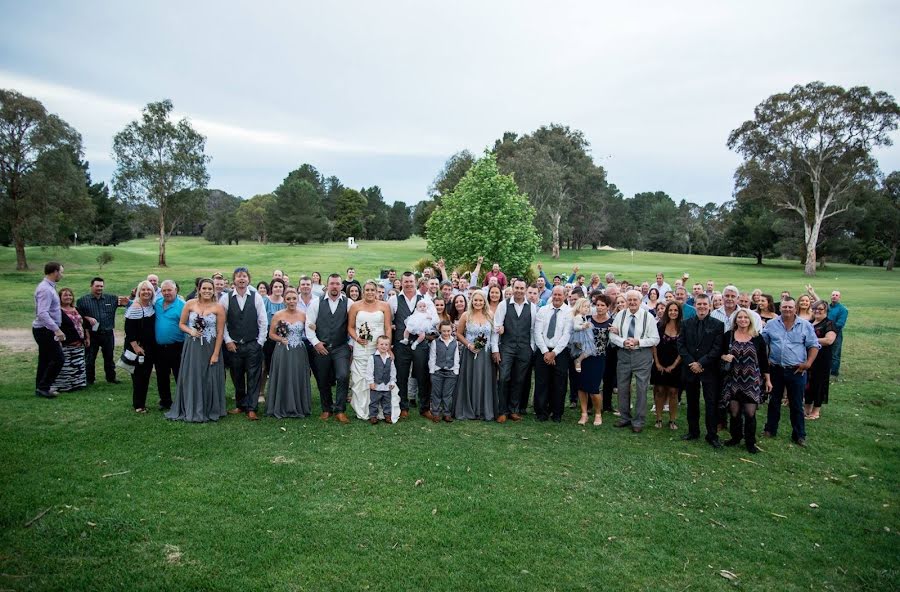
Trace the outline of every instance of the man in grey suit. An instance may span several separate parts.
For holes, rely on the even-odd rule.
[[[640,433],[644,426],[647,407],[647,394],[653,360],[652,349],[660,341],[656,320],[641,306],[642,294],[636,290],[629,290],[626,294],[627,308],[619,312],[614,319],[610,337],[613,344],[619,347],[617,369],[619,421],[614,425],[618,427],[631,427],[634,433]],[[633,413],[631,406],[631,389],[632,377],[635,383],[635,407]]]
[[[513,421],[519,421],[528,403],[528,393],[525,389],[528,376],[531,371],[534,348],[533,330],[537,314],[537,307],[526,300],[526,281],[517,277],[512,283],[513,297],[498,304],[494,316],[495,331],[500,335],[500,343],[493,345],[493,359],[499,366],[498,398],[499,402],[497,423],[504,423],[508,416]]]

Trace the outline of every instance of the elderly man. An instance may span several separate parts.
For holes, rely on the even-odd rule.
[[[503,272],[501,271],[499,263],[493,263],[491,271],[486,274],[483,282],[483,286],[487,286],[491,278],[496,278],[498,284],[502,291],[506,286],[507,282],[507,278]]]
[[[225,364],[229,369],[234,386],[236,407],[228,412],[231,414],[245,413],[250,420],[257,420],[257,409],[263,359],[262,348],[267,336],[268,328],[268,318],[262,296],[257,291],[249,289],[250,277],[249,270],[245,267],[237,267],[233,273],[233,289],[223,293],[219,301],[226,313],[226,321],[224,331],[225,352],[224,357]]]
[[[153,287],[154,291],[154,298],[158,298],[161,297],[161,289],[159,285],[159,279],[158,275],[154,274],[149,274],[146,279],[146,280],[150,282]]]
[[[710,316],[723,322],[725,332],[731,330],[731,325],[734,314],[739,308],[744,308],[739,305],[739,297],[740,293],[736,286],[732,285],[728,285],[723,290],[722,294],[723,302],[723,306],[712,312]],[[758,313],[749,309],[749,303],[750,299],[748,293],[747,297],[748,307],[745,309],[749,312],[755,331],[760,332],[762,325],[761,319]]]
[[[51,391],[51,387],[59,374],[64,363],[64,355],[60,342],[66,337],[60,327],[62,316],[60,301],[56,287],[63,276],[64,269],[62,265],[56,262],[47,262],[44,267],[44,278],[37,286],[34,294],[35,310],[35,319],[32,324],[33,337],[38,346],[38,360],[36,372],[35,395],[44,398],[56,398],[56,393]]]
[[[156,320],[155,325],[155,334],[157,346],[154,362],[155,367],[160,410],[168,410],[172,404],[170,374],[177,384],[185,333],[181,331],[179,324],[185,302],[177,293],[177,288],[174,281],[167,279],[160,284],[161,297],[154,302]]]
[[[626,308],[618,313],[613,321],[610,339],[619,349],[617,372],[619,421],[615,422],[616,427],[631,427],[634,433],[640,433],[644,426],[647,407],[646,400],[653,360],[652,348],[660,342],[656,320],[641,305],[641,293],[636,290],[629,290],[626,294]],[[631,405],[631,386],[633,378],[635,383],[635,407],[633,413]]]
[[[678,338],[678,353],[681,358],[682,380],[687,396],[687,410],[688,432],[681,440],[691,440],[698,439],[700,434],[699,418],[700,414],[699,408],[700,390],[702,386],[705,408],[706,441],[716,449],[722,446],[717,434],[720,378],[719,373],[720,358],[724,332],[723,323],[710,315],[710,302],[706,294],[695,295],[696,315],[683,323],[681,332]]]
[[[349,300],[342,290],[342,283],[340,274],[332,274],[328,276],[325,295],[311,302],[307,310],[306,335],[315,351],[315,356],[312,361],[316,369],[314,373],[319,391],[322,411],[320,418],[326,421],[333,415],[341,424],[348,424],[349,420],[345,413],[349,389],[350,361],[350,349],[348,343],[348,318]],[[336,386],[333,398],[331,389],[332,385]]]
[[[526,299],[526,281],[517,277],[512,283],[513,297],[508,300],[502,300],[498,305],[494,315],[494,329],[500,336],[500,343],[492,342],[493,361],[499,366],[498,398],[499,402],[497,422],[502,423],[506,421],[507,415],[513,421],[519,421],[528,401],[528,393],[524,391],[526,379],[531,371],[534,348],[534,327],[538,314],[538,308]]]
[[[90,292],[77,300],[76,309],[90,326],[90,346],[86,352],[86,378],[89,385],[95,383],[96,361],[98,351],[102,350],[104,370],[106,381],[113,384],[117,384],[114,353],[115,345],[115,338],[114,333],[116,308],[128,306],[128,298],[104,293],[105,283],[103,277],[94,277],[91,281]]]
[[[803,403],[808,371],[817,356],[820,347],[812,324],[805,320],[796,316],[796,303],[792,298],[781,302],[781,315],[768,322],[762,331],[762,335],[769,347],[769,362],[773,396],[768,403],[767,419],[763,435],[772,438],[776,437],[781,415],[781,393],[787,391],[792,429],[792,440],[799,446],[805,446],[806,435]]]
[[[830,372],[832,376],[839,377],[841,358],[841,353],[843,338],[843,330],[846,324],[849,313],[848,309],[841,303],[841,292],[835,289],[831,294],[831,306],[827,316],[834,324],[836,331],[836,338],[832,347],[832,362]]]
[[[565,302],[565,289],[561,286],[555,286],[552,290],[551,299],[547,306],[540,308],[535,320],[533,332],[534,343],[538,351],[535,362],[535,379],[534,410],[538,421],[545,421],[552,417],[553,421],[559,423],[563,415],[569,364],[568,344],[572,326],[571,309]]]

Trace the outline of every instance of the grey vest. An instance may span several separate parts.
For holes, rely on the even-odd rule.
[[[435,348],[435,363],[438,369],[452,370],[454,366],[455,353],[456,353],[458,345],[456,340],[452,340],[450,345],[445,345],[441,339],[434,340]]]
[[[315,323],[316,327],[316,335],[320,341],[324,343],[329,349],[347,344],[348,333],[347,298],[343,296],[339,301],[334,313],[332,313],[327,296],[322,296],[319,301],[319,308],[317,318]]]
[[[391,365],[392,361],[389,357],[387,363],[383,362],[380,355],[376,352],[373,356],[374,362],[374,368],[373,377],[375,385],[386,385],[390,383],[391,371]]]
[[[229,335],[232,340],[240,344],[245,343],[249,343],[257,340],[259,333],[255,300],[255,293],[247,289],[245,304],[242,311],[238,304],[234,290],[229,292],[229,304],[226,319]]]
[[[412,313],[406,303],[406,299],[402,292],[396,296],[397,304],[397,309],[394,318],[394,326],[395,328],[393,332],[394,344],[398,343],[403,337],[403,329],[405,326],[405,321]],[[423,297],[420,293],[416,293],[413,309]]]
[[[531,340],[531,304],[526,301],[523,307],[521,315],[517,315],[515,307],[512,300],[506,302],[506,312],[503,325],[504,329],[504,333],[501,337],[501,349],[505,351],[518,350],[525,348],[530,348]]]

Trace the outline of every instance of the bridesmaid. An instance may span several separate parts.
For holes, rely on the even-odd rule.
[[[493,322],[487,311],[487,303],[484,293],[477,289],[473,294],[467,312],[462,315],[457,326],[457,338],[460,345],[464,348],[461,352],[460,370],[457,384],[455,406],[455,415],[457,419],[481,419],[492,422],[496,417],[498,402],[497,386],[491,353],[496,334],[493,330]],[[481,343],[480,350],[476,344]]]
[[[311,396],[310,367],[307,351],[303,341],[305,329],[306,314],[298,309],[298,294],[295,288],[289,287],[284,291],[284,300],[286,307],[273,316],[269,331],[269,339],[276,343],[272,358],[269,383],[266,399],[266,414],[280,419],[288,417],[307,417],[311,411]]]
[[[225,386],[225,373],[223,359],[221,354],[226,314],[223,306],[216,301],[214,284],[211,279],[202,279],[198,286],[197,297],[188,301],[183,308],[179,328],[191,338],[185,340],[177,384],[175,401],[166,415],[167,419],[191,422],[215,421],[226,415]]]
[[[261,281],[257,286],[257,290],[263,298],[263,302],[266,310],[268,327],[271,328],[273,316],[278,312],[284,309],[286,305],[284,295],[287,285],[283,278],[276,277],[272,279],[270,284]],[[260,377],[260,385],[258,402],[263,402],[266,391],[266,382],[271,365],[272,356],[275,348],[276,342],[269,337],[267,332],[267,338],[263,348],[263,353],[264,363]],[[260,290],[261,287],[265,287],[265,291]]]

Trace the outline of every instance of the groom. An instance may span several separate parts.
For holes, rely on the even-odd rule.
[[[322,409],[321,420],[327,420],[333,414],[340,423],[345,424],[350,422],[345,413],[349,387],[350,351],[348,344],[348,300],[342,291],[342,280],[340,274],[331,274],[328,278],[325,294],[320,298],[311,300],[307,310],[306,334],[316,353],[312,361],[314,372],[320,395]],[[336,384],[335,398],[332,400],[331,385]]]

